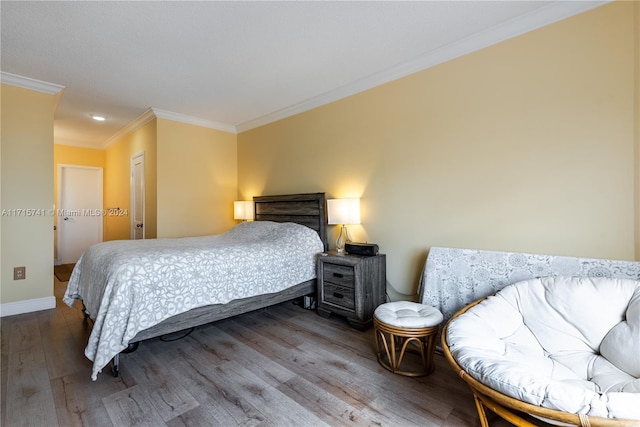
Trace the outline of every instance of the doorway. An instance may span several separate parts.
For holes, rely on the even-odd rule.
[[[145,170],[145,156],[143,151],[131,157],[131,179],[130,183],[131,187],[130,191],[131,195],[131,240],[145,239],[144,221],[145,213],[145,182],[144,178]]]
[[[58,264],[69,264],[77,262],[83,252],[91,246],[103,241],[103,169],[98,167],[92,167],[69,165],[58,165],[58,182],[57,241]]]

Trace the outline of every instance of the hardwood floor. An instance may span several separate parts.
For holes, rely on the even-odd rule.
[[[90,362],[83,353],[90,330],[78,306],[72,309],[60,302],[67,284],[55,280],[55,291],[58,304],[57,309],[1,318],[1,409],[3,426],[237,426],[319,426],[326,425],[365,426],[479,426],[470,391],[439,354],[435,356],[436,370],[429,376],[415,379],[392,374],[381,367],[375,359],[373,330],[358,332],[337,316],[326,319],[291,303],[287,303],[197,328],[188,337],[170,342],[154,339],[143,342],[135,353],[121,355],[120,377],[113,378],[107,367],[94,383],[90,378]]]

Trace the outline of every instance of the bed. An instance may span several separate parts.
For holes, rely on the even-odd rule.
[[[316,289],[316,255],[327,249],[325,202],[324,192],[286,195],[254,197],[255,221],[242,223],[221,235],[191,238],[104,242],[90,248],[81,257],[73,271],[64,299],[65,304],[72,306],[76,300],[81,300],[94,325],[84,354],[93,362],[92,379],[96,381],[98,373],[111,362],[114,375],[118,376],[120,352],[133,350],[140,341],[176,332],[315,293]]]

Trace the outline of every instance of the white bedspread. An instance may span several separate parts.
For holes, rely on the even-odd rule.
[[[137,333],[173,316],[201,306],[224,303],[237,299],[276,292],[316,277],[316,255],[323,251],[323,244],[315,231],[297,223],[245,222],[220,235],[189,238],[105,242],[93,246],[84,253],[74,268],[64,298],[66,304],[72,307],[75,299],[81,299],[95,322],[84,354],[93,362],[92,380],[97,380],[97,375],[112,358],[127,347],[128,343]]]

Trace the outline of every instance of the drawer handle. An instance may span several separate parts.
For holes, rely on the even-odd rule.
[[[344,298],[344,295],[338,292],[333,292],[333,296],[337,298]]]
[[[344,276],[343,274],[339,273],[333,273],[333,276],[339,278],[343,278]]]

